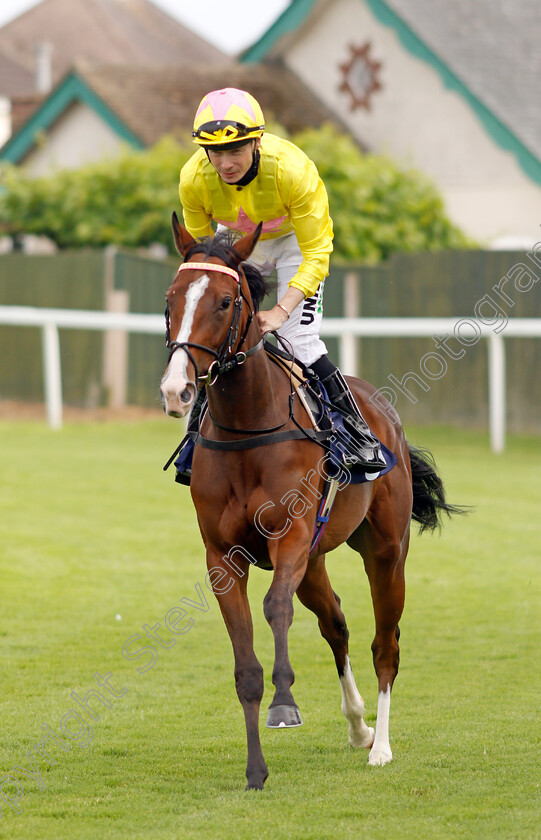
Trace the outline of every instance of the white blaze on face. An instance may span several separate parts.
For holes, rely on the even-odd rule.
[[[170,363],[162,380],[162,391],[165,397],[170,399],[176,397],[182,393],[188,384],[187,373],[188,355],[179,348],[173,355]],[[180,328],[176,340],[180,343],[189,341],[192,329],[196,309],[209,283],[209,275],[203,275],[191,284],[187,290],[185,308]]]

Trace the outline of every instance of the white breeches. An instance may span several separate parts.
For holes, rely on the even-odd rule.
[[[297,306],[283,326],[277,332],[286,341],[290,343],[295,356],[308,366],[327,353],[327,348],[319,336],[323,312],[323,281],[314,296],[306,299]],[[302,255],[294,232],[275,239],[259,241],[248,261],[257,267],[265,277],[275,269],[277,273],[278,283],[278,301],[286,293],[289,282],[297,271],[302,262]]]

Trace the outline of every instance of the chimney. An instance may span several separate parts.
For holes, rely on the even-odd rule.
[[[35,81],[36,89],[39,93],[48,94],[52,88],[52,55],[53,47],[51,43],[47,42],[41,42],[36,46],[35,53],[36,62],[35,67]]]
[[[12,132],[11,117],[11,102],[6,96],[0,96],[0,148],[4,145],[10,137]]]

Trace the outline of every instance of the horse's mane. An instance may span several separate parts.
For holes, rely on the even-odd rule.
[[[230,268],[237,269],[238,259],[235,259],[236,254],[234,246],[237,237],[230,231],[220,231],[213,237],[205,237],[198,239],[185,255],[186,261],[193,255],[202,253],[209,257],[213,256],[219,258]],[[273,287],[272,281],[267,281],[256,267],[247,262],[243,262],[241,266],[247,280],[255,311],[258,311],[260,303]]]

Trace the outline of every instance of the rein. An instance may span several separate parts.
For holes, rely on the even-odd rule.
[[[220,375],[228,372],[244,364],[247,358],[263,347],[264,343],[263,336],[256,345],[246,351],[240,350],[246,338],[254,315],[249,302],[242,290],[239,272],[227,266],[211,263],[187,262],[180,265],[179,270],[192,270],[213,271],[225,274],[234,278],[237,284],[237,294],[234,304],[234,312],[225,338],[217,351],[210,347],[194,342],[180,342],[171,340],[169,306],[165,309],[166,329],[166,346],[170,351],[168,365],[174,353],[180,348],[186,353],[194,368],[197,379],[203,381],[205,386],[213,386]],[[333,428],[316,430],[303,428],[294,416],[294,388],[290,388],[288,417],[284,422],[270,428],[256,429],[233,429],[218,423],[212,416],[208,408],[209,418],[216,427],[228,432],[253,436],[232,441],[217,441],[203,437],[199,431],[189,432],[163,468],[168,468],[182,447],[186,438],[191,437],[196,443],[204,448],[219,450],[238,450],[254,448],[288,440],[301,439],[309,439],[323,447],[326,451],[330,451],[326,443]],[[190,348],[200,349],[212,355],[214,359],[205,375],[199,376],[197,365]],[[244,301],[250,309],[245,328],[234,352],[233,348],[237,342]],[[281,431],[291,420],[297,428],[285,431]]]

